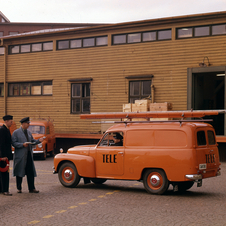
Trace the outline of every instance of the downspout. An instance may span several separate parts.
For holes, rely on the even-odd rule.
[[[0,46],[5,47],[4,50],[4,66],[3,70],[4,70],[3,74],[4,78],[4,115],[7,115],[7,87],[6,83],[7,73],[6,67],[7,61],[7,51],[8,47],[7,49],[8,46],[3,44],[3,39],[1,39],[1,43]]]

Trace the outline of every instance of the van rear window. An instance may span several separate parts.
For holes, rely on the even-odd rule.
[[[215,136],[213,131],[209,130],[208,132],[207,130],[208,138],[209,145],[215,145],[216,143]]]
[[[207,144],[206,143],[205,131],[198,131],[197,134],[197,140],[198,146],[202,146]]]

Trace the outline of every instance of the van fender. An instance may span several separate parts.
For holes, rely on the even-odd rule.
[[[57,154],[54,159],[55,164],[57,162],[58,162],[57,167],[54,163],[55,167],[55,169],[59,170],[59,168],[62,164],[60,163],[71,162],[76,166],[79,176],[84,177],[96,178],[95,165],[95,161],[93,157],[84,155],[75,154],[71,154],[65,153],[66,154],[61,153],[63,154]]]

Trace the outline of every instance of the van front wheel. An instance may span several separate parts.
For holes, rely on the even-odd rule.
[[[143,178],[143,183],[145,188],[148,193],[155,194],[159,194],[159,195],[163,194],[167,191],[169,186],[169,182],[166,175],[164,171],[159,169],[150,169],[146,171]]]
[[[60,168],[58,174],[59,179],[62,185],[66,187],[76,187],[78,184],[80,180],[80,176],[78,175],[77,170],[74,164],[69,162],[65,162]]]

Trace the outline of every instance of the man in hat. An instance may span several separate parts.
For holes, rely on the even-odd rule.
[[[13,116],[9,115],[5,115],[3,118],[4,122],[3,126],[0,129],[0,167],[3,168],[6,166],[6,161],[12,160],[13,158],[11,147],[11,134],[9,130],[9,127],[12,125],[13,121]],[[7,171],[5,172],[0,172],[0,192],[1,192],[5,195],[10,196],[13,194],[9,193],[9,172]]]
[[[29,130],[27,130],[30,122],[29,117],[27,117],[20,120],[21,124],[21,127],[13,132],[12,139],[12,143],[15,149],[14,154],[13,176],[16,176],[16,181],[18,192],[19,193],[23,192],[22,191],[22,180],[25,175],[27,176],[27,180],[29,192],[32,193],[38,193],[39,191],[35,189],[34,181],[34,177],[37,177],[36,173],[33,157],[32,145],[40,144],[43,140],[43,138],[38,139],[40,140],[35,140]]]
[[[114,140],[114,144],[111,144],[111,146],[123,146],[123,136],[119,133],[115,133],[113,136]]]

